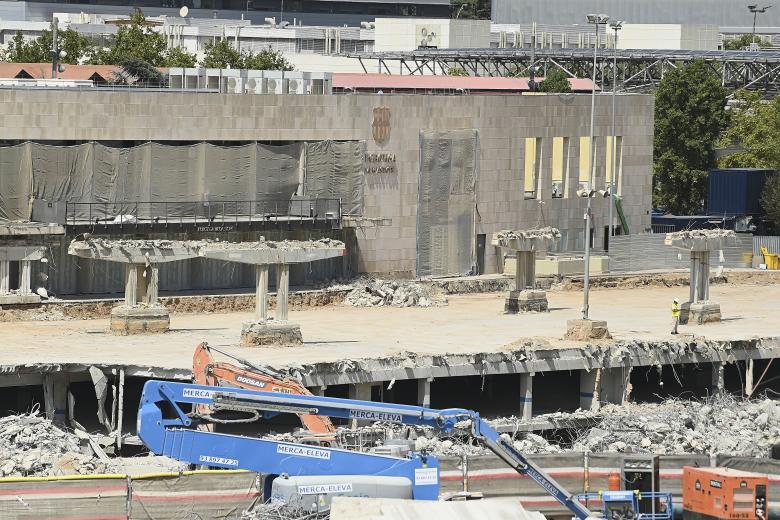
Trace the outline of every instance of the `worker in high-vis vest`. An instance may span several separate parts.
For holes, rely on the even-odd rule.
[[[679,298],[674,298],[671,309],[672,313],[673,321],[673,328],[671,334],[675,335],[678,334],[678,328],[680,317],[680,311]]]

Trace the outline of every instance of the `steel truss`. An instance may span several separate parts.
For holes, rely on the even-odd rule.
[[[590,78],[593,73],[593,49],[523,49],[474,49],[420,50],[405,52],[360,53],[347,55],[359,60],[365,72],[411,75],[428,74],[445,74],[451,67],[459,67],[476,76],[499,76],[516,75],[528,77],[530,65],[536,66],[536,76],[543,76],[552,68],[561,69],[571,77]],[[721,79],[723,85],[731,89],[750,89],[772,94],[780,93],[780,51],[687,51],[663,50],[617,50],[617,82],[619,90],[644,92],[654,89],[667,72],[701,60]],[[611,89],[614,76],[613,67],[613,49],[599,49],[596,68],[597,84],[605,89]]]

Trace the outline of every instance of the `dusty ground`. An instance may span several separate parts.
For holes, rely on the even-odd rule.
[[[559,339],[565,331],[566,320],[579,317],[583,294],[573,291],[555,291],[548,294],[551,312],[541,314],[503,315],[504,294],[449,295],[449,306],[430,308],[355,308],[338,305],[290,311],[290,319],[301,324],[305,344],[299,347],[277,348],[242,348],[237,346],[242,322],[252,318],[252,314],[244,312],[204,314],[173,314],[171,320],[173,330],[165,335],[118,337],[107,334],[108,320],[25,322],[0,323],[0,365],[40,363],[115,363],[186,369],[190,366],[193,347],[202,340],[228,349],[246,358],[274,365],[386,356],[405,351],[422,353],[473,352],[497,351],[528,337],[549,339],[551,347],[570,344]],[[597,289],[591,292],[591,319],[608,319],[610,331],[616,339],[670,339],[670,305],[674,296],[686,300],[689,290],[685,287],[644,287],[632,289]],[[711,298],[721,303],[724,322],[705,326],[681,326],[681,334],[703,335],[711,339],[740,339],[758,336],[780,336],[780,289],[772,283],[719,284],[711,287]]]

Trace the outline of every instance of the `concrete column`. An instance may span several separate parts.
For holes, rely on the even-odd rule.
[[[0,260],[0,294],[6,294],[10,293],[10,261],[6,260]]]
[[[138,301],[138,296],[137,292],[138,286],[138,271],[135,264],[127,264],[125,268],[125,305],[128,307],[133,307],[137,305]]]
[[[256,297],[255,316],[257,320],[264,321],[267,319],[268,303],[268,284],[269,266],[266,264],[259,264],[255,266],[256,274]]]
[[[516,251],[516,290],[520,291],[528,289],[533,289],[535,285],[535,252],[531,251]]]
[[[354,399],[367,401],[371,401],[371,390],[373,385],[370,383],[357,383],[349,385],[349,398]]]
[[[589,371],[582,370],[579,372],[580,382],[579,404],[579,408],[583,410],[590,410],[594,407],[595,387],[597,380],[597,369],[593,369]]]
[[[277,288],[276,312],[275,317],[277,321],[288,321],[288,307],[289,285],[289,264],[277,264],[276,272]]]
[[[44,391],[44,405],[46,418],[51,420],[58,424],[67,424],[67,405],[68,383],[68,374],[62,372],[44,373],[43,385]]]
[[[19,262],[21,266],[20,275],[20,283],[19,290],[20,294],[26,295],[31,293],[31,264],[29,260],[23,260]]]
[[[431,386],[432,378],[423,378],[417,380],[417,405],[428,408],[431,406]]]
[[[533,415],[533,405],[532,407],[533,399],[533,383],[534,373],[522,373],[520,376],[520,415],[523,420],[530,421]]]
[[[631,368],[615,367],[617,368],[606,368],[601,370],[600,395],[600,401],[603,402],[617,404],[623,404],[627,399],[628,395],[628,387],[630,380]]]
[[[721,393],[724,391],[724,367],[722,362],[712,362],[712,375],[711,390],[713,395]]]
[[[689,301],[692,303],[696,303],[697,291],[698,261],[696,254],[696,252],[691,252],[690,280],[689,283]]]
[[[699,265],[700,271],[698,276],[699,280],[698,286],[699,290],[699,301],[709,301],[709,273],[710,269],[709,262],[709,251],[704,251],[699,253],[700,255],[700,260]]]
[[[144,273],[146,274],[145,281],[146,288],[144,302],[148,305],[153,305],[157,303],[159,292],[159,269],[154,263],[145,269]]]
[[[324,385],[320,386],[310,387],[309,389],[313,395],[323,397],[325,396],[325,390],[327,389],[327,385]]]

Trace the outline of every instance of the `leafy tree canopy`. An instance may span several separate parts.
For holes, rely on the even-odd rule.
[[[705,194],[708,171],[711,165],[711,154],[718,136],[726,126],[728,120],[725,110],[727,91],[721,84],[720,79],[700,60],[685,67],[681,67],[666,74],[656,90],[655,114],[653,200],[656,206],[665,205],[670,212],[677,214],[693,214],[701,208]]]
[[[447,71],[447,75],[452,76],[467,76],[469,75],[467,71],[461,67],[450,67]]]
[[[724,40],[723,44],[724,50],[741,50],[750,46],[754,42],[761,48],[767,48],[771,46],[767,41],[758,35],[754,38],[752,34],[745,34],[735,38]]]
[[[227,39],[207,43],[204,50],[205,55],[202,65],[207,68],[223,68],[265,70],[283,70],[288,71],[293,70],[292,64],[286,59],[282,53],[271,49],[264,49],[258,53],[242,52],[233,47]]]
[[[571,92],[571,87],[566,73],[557,68],[549,69],[543,81],[538,86],[537,91],[551,93],[567,93]]]
[[[1,56],[4,61],[19,63],[43,63],[51,61],[52,31],[44,30],[39,38],[29,41],[25,40],[21,32],[17,32],[8,44]],[[91,39],[82,35],[73,29],[58,30],[58,37],[59,47],[66,52],[65,57],[60,59],[60,63],[77,64],[88,60],[94,51],[95,47]]]
[[[130,59],[140,59],[154,66],[160,66],[164,63],[167,47],[165,36],[153,30],[141,10],[136,10],[130,16],[129,23],[121,25],[111,39],[108,48],[99,49],[94,62],[104,64],[120,64]]]
[[[491,4],[490,0],[451,0],[450,8],[451,18],[460,19],[484,19],[486,20],[491,18]]]

